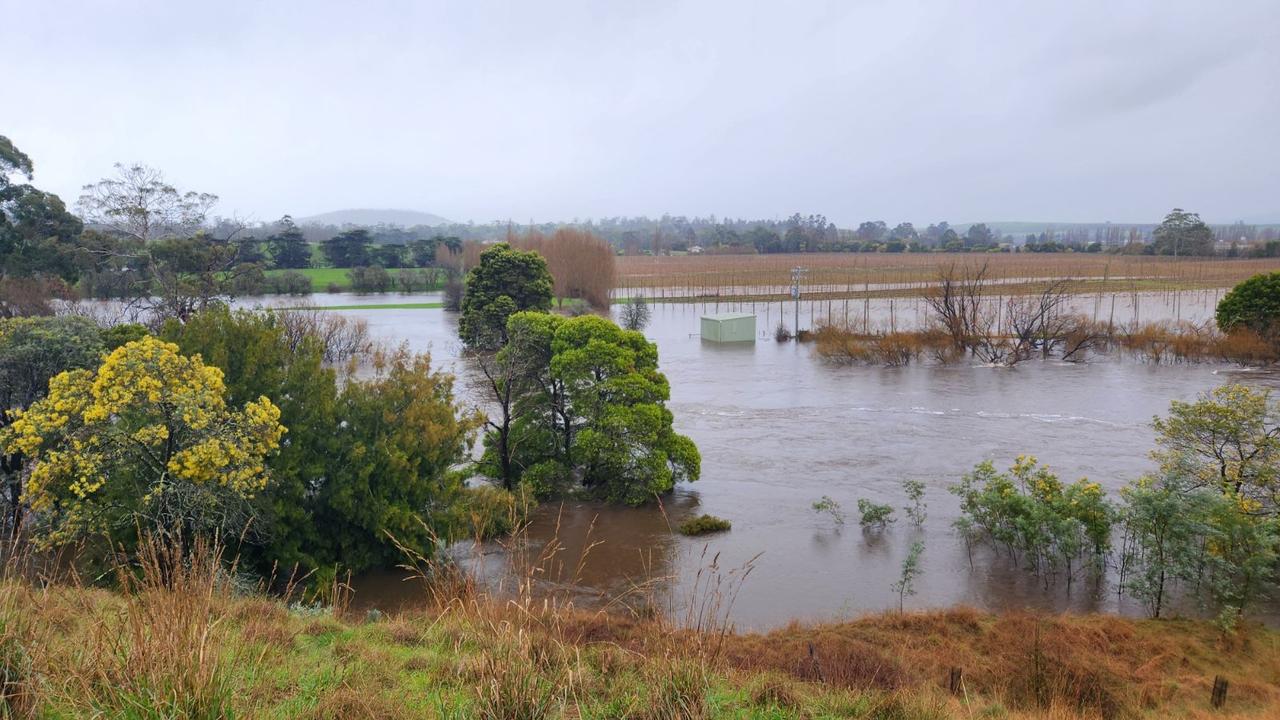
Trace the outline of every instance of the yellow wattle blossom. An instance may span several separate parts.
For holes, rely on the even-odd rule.
[[[139,512],[175,481],[197,484],[218,484],[246,498],[263,489],[270,480],[264,459],[277,449],[286,430],[279,422],[280,410],[264,396],[237,411],[226,407],[223,373],[217,368],[204,365],[199,356],[183,357],[176,346],[149,336],[111,351],[96,371],[75,370],[51,378],[49,395],[21,413],[0,435],[0,448],[25,454],[32,464],[26,487],[28,500],[36,511],[57,507],[69,522],[79,522],[95,516],[92,505],[135,505]],[[117,496],[111,493],[140,493],[140,497]]]

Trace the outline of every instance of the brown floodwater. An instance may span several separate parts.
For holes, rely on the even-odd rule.
[[[1152,417],[1165,412],[1171,399],[1187,400],[1224,382],[1280,387],[1277,373],[1210,364],[1157,366],[1107,357],[1083,365],[1040,360],[1005,369],[965,364],[893,368],[825,365],[807,345],[777,344],[769,337],[780,318],[792,323],[792,304],[656,304],[646,335],[660,346],[660,367],[670,381],[676,429],[694,439],[702,453],[702,477],[654,505],[633,509],[576,501],[547,503],[538,510],[519,553],[497,543],[453,549],[486,583],[510,592],[541,553],[551,557],[535,572],[537,592],[587,605],[603,605],[639,589],[680,618],[693,597],[704,597],[712,559],[726,576],[724,591],[742,579],[727,571],[751,566],[731,611],[738,628],[769,628],[794,620],[824,620],[898,607],[892,587],[908,549],[918,539],[926,544],[916,595],[905,600],[909,609],[965,604],[985,609],[1031,608],[1142,614],[1137,602],[1117,595],[1112,581],[1046,584],[999,555],[978,549],[971,556],[950,526],[959,517],[958,502],[946,489],[983,459],[1007,467],[1018,454],[1033,454],[1068,481],[1087,476],[1113,492],[1151,469]],[[341,311],[367,320],[378,337],[432,353],[438,365],[457,373],[463,401],[483,405],[474,369],[459,357],[455,315],[437,309]],[[1165,295],[1116,296],[1079,298],[1080,312],[1113,313],[1115,322],[1165,319],[1206,320],[1217,293]],[[697,337],[702,312],[756,311],[760,338],[754,343],[722,345]],[[355,603],[389,609],[421,599],[421,590],[393,572],[359,578]],[[850,308],[878,327],[924,313],[917,301],[858,301]],[[858,497],[898,506],[899,521],[882,532],[864,533],[855,521]],[[707,512],[733,521],[732,531],[702,538],[685,538],[672,530],[684,517]],[[923,481],[929,517],[921,528],[905,520],[903,480]],[[801,304],[801,326],[845,310],[841,301]],[[842,526],[810,508],[823,495],[838,501],[850,518]],[[318,304],[350,304],[352,296],[315,296]]]

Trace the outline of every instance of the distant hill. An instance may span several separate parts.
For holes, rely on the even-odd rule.
[[[297,225],[330,225],[334,226],[355,225],[362,226],[393,225],[407,228],[420,225],[435,226],[452,224],[450,220],[435,214],[413,210],[395,209],[343,209],[295,219]]]

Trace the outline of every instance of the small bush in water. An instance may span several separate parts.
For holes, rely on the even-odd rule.
[[[686,520],[679,526],[679,530],[683,535],[695,536],[731,530],[731,521],[708,514],[703,514]]]
[[[865,528],[876,529],[882,528],[894,521],[892,515],[894,511],[891,506],[877,503],[860,497],[857,504],[860,515],[860,525]]]
[[[906,480],[902,482],[905,495],[911,504],[904,508],[907,515],[915,525],[923,525],[927,516],[927,508],[924,499],[925,486],[923,482],[918,480]]]
[[[830,515],[837,525],[843,525],[845,522],[845,514],[839,502],[828,496],[824,495],[817,501],[812,504],[812,509],[817,513]]]

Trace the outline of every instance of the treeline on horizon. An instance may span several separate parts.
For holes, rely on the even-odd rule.
[[[881,220],[864,221],[857,228],[841,228],[821,214],[803,216],[798,213],[784,219],[744,219],[663,215],[658,218],[638,216],[521,224],[501,221],[404,227],[390,224],[364,225],[303,224],[296,227],[308,243],[321,244],[352,230],[364,229],[373,245],[412,245],[433,239],[457,238],[466,241],[492,242],[505,240],[512,231],[550,234],[565,226],[587,231],[606,240],[621,253],[629,255],[657,255],[672,252],[745,253],[979,251],[1014,248],[1035,252],[1125,252],[1135,254],[1164,254],[1154,241],[1160,222],[1142,224],[1086,223],[1041,224],[1024,222],[951,224],[943,220],[920,229],[908,221],[893,225]],[[1206,224],[1213,247],[1228,255],[1234,243],[1236,254],[1258,257],[1280,256],[1280,224]],[[284,219],[249,228],[250,235],[268,237],[288,230],[291,220]]]

